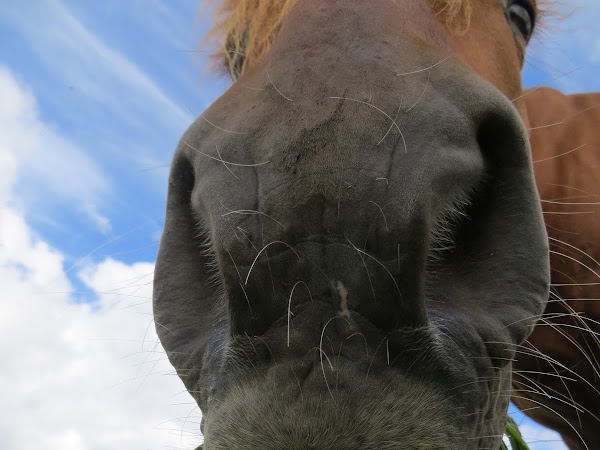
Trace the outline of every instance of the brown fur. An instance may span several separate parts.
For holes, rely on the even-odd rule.
[[[600,138],[598,134],[600,119],[600,93],[565,95],[553,89],[539,87],[527,91],[520,101],[526,104],[537,185],[541,196],[550,243],[553,286],[550,301],[541,320],[514,364],[515,403],[536,420],[560,432],[572,449],[585,449],[575,430],[582,436],[590,449],[600,448],[600,439],[597,430],[600,414],[600,394],[598,390],[598,375],[600,368],[600,341],[597,336],[600,331],[600,288],[598,276],[600,272]]]
[[[215,56],[224,63],[226,70],[235,80],[257,61],[270,47],[281,26],[282,20],[297,0],[272,0],[267,2],[254,0],[225,0],[217,2],[220,6],[217,12],[217,20],[211,31],[211,35],[219,37],[223,44]],[[427,0],[430,6],[455,33],[464,34],[469,27],[471,18],[472,8],[470,0]],[[208,0],[214,4],[215,0]]]

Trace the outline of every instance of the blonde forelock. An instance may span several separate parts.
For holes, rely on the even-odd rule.
[[[216,3],[220,5],[216,12],[216,20],[210,32],[212,36],[219,38],[222,43],[221,47],[215,56],[224,62],[225,68],[233,79],[237,79],[247,68],[255,63],[270,47],[280,28],[283,19],[297,0],[225,0],[219,1],[209,0],[209,3]]]

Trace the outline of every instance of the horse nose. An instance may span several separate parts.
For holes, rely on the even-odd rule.
[[[423,46],[422,30],[400,30],[392,37],[374,32],[372,23],[381,20],[382,12],[361,7],[361,18],[343,9],[343,2],[335,2],[319,11],[305,6],[310,2],[298,2],[272,48],[258,64],[247,71],[229,91],[225,101],[218,101],[203,116],[208,130],[220,123],[218,134],[193,129],[183,141],[190,150],[215,148],[215,175],[208,173],[204,153],[195,155],[204,165],[195,190],[203,200],[195,207],[202,213],[219,211],[218,221],[208,220],[225,292],[230,302],[232,334],[258,335],[292,314],[292,306],[300,307],[316,300],[345,315],[361,317],[381,330],[426,326],[432,311],[425,298],[445,295],[438,291],[448,284],[430,281],[460,267],[460,258],[485,257],[487,232],[481,224],[490,223],[494,211],[481,207],[481,203],[493,204],[488,184],[497,184],[503,167],[523,167],[530,170],[526,137],[517,113],[502,93],[455,59],[445,45]],[[206,188],[227,184],[218,201],[208,198]],[[429,39],[440,40],[441,26],[430,18]],[[304,22],[325,32],[315,36],[303,31]],[[486,220],[471,216],[471,204],[487,214]]]

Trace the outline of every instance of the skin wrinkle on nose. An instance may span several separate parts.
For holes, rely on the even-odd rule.
[[[349,318],[350,316],[350,312],[348,308],[348,291],[345,287],[342,282],[338,280],[337,283],[336,288],[341,299],[340,306],[340,314],[342,317]]]

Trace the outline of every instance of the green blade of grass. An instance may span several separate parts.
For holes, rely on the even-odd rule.
[[[511,416],[507,416],[507,421],[505,430],[505,434],[508,438],[512,450],[530,450],[528,446],[523,439],[517,424]],[[508,450],[506,445],[503,441],[499,450]]]

